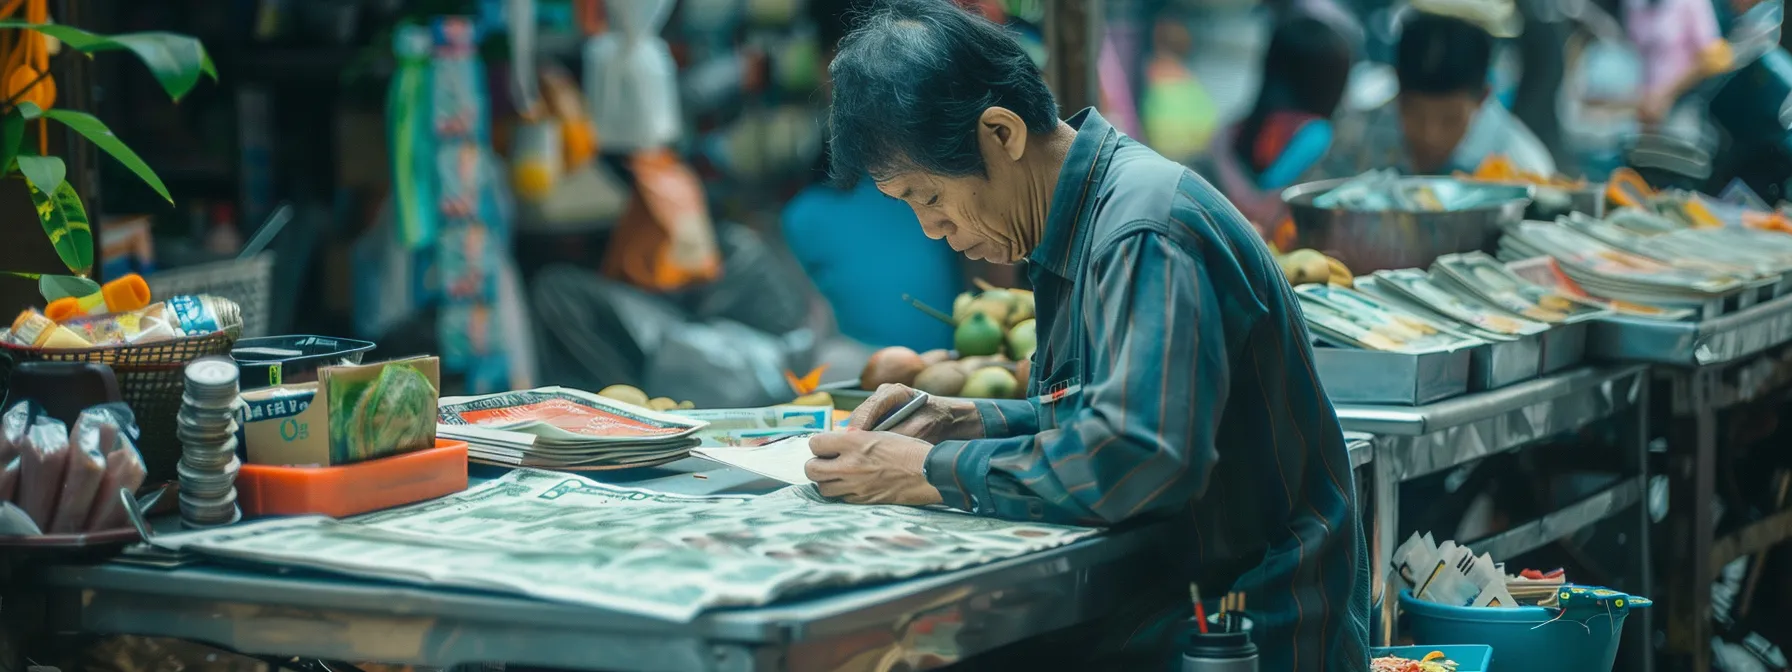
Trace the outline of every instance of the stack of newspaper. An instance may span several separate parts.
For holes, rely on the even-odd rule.
[[[1064,545],[1097,534],[1098,530],[1002,520],[902,506],[857,506],[829,502],[811,487],[788,488],[762,496],[684,496],[602,484],[570,474],[518,469],[500,478],[439,499],[340,521],[315,516],[273,519],[191,533],[156,535],[157,549],[272,567],[302,567],[362,578],[497,591],[683,623],[712,607],[761,604],[804,591],[883,581],[974,566]]]
[[[684,458],[699,441],[695,435],[708,424],[702,420],[658,412],[570,388],[549,387],[470,397],[445,397],[439,401],[438,436],[467,441],[470,460],[504,466],[520,466],[567,470],[595,470],[650,466]]]

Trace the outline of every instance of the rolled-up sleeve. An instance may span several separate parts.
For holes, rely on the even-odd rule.
[[[1083,377],[1081,409],[1055,429],[1004,438],[941,442],[930,453],[926,472],[948,505],[981,514],[1014,519],[1086,524],[1115,523],[1155,509],[1179,506],[1204,491],[1217,456],[1215,438],[1228,387],[1227,353],[1216,293],[1199,261],[1156,233],[1142,232],[1125,238],[1089,262],[1092,279],[1084,284],[1082,324],[1088,349]]]

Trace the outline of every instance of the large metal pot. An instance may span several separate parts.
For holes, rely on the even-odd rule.
[[[1404,179],[1429,182],[1446,201],[1465,190],[1491,192],[1491,204],[1468,209],[1438,212],[1364,211],[1315,207],[1313,200],[1347,181],[1341,178],[1297,185],[1284,191],[1281,197],[1289,206],[1297,231],[1297,246],[1317,249],[1344,262],[1354,272],[1365,273],[1377,270],[1407,268],[1427,268],[1437,256],[1479,250],[1493,252],[1503,225],[1520,221],[1531,199],[1531,187],[1472,183],[1441,177],[1416,177]]]

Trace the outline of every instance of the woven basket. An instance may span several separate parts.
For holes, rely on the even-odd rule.
[[[202,357],[214,355],[228,356],[235,339],[223,332],[208,335],[140,345],[62,350],[47,350],[23,347],[0,342],[0,385],[5,385],[17,363],[37,361],[102,363],[113,368],[123,399],[134,412],[141,434],[139,446],[148,474],[148,483],[156,483],[174,479],[182,448],[176,433],[178,416],[185,387],[184,370],[187,363]]]

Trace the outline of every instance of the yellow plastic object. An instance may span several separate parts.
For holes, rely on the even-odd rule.
[[[66,297],[51,302],[44,311],[45,316],[58,323],[81,317],[116,312],[134,311],[149,306],[151,293],[145,280],[139,275],[132,273],[102,285],[100,291],[84,297]]]
[[[1640,175],[1630,168],[1619,168],[1612,173],[1608,181],[1606,197],[1618,207],[1646,207],[1658,194]]]

